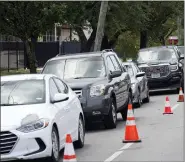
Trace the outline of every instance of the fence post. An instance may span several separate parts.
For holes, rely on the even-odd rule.
[[[18,72],[18,42],[16,40],[16,66]]]
[[[24,41],[23,40],[24,50],[24,71],[26,68],[26,61],[27,63],[26,58],[27,60],[26,55],[26,46]]]
[[[8,73],[9,71],[10,66],[9,63],[9,59],[10,55],[9,57],[10,53],[9,51],[10,45],[9,39],[8,41],[8,45],[9,43],[8,50]]]

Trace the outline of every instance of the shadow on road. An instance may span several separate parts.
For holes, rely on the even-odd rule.
[[[117,124],[117,125],[116,129],[106,129],[103,124],[102,122],[91,124],[93,125],[90,125],[86,131],[86,133],[90,133],[105,132],[112,131],[120,128],[124,126],[122,125],[125,125],[125,121],[123,121],[123,120],[120,116],[120,114],[116,114],[118,115]]]
[[[167,95],[171,95],[178,94],[177,90],[164,90],[166,91],[162,91],[150,92],[150,96],[154,96]]]

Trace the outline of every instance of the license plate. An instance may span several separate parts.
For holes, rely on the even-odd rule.
[[[155,78],[159,78],[160,77],[160,73],[154,73],[150,75],[152,76],[150,77]]]

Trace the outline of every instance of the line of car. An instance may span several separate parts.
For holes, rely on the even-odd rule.
[[[1,113],[0,152],[2,161],[34,159],[46,157],[49,161],[57,162],[59,159],[59,151],[64,148],[66,134],[70,133],[75,146],[81,148],[84,146],[85,136],[85,128],[88,129],[93,123],[103,123],[106,129],[111,129],[116,128],[117,122],[117,113],[121,113],[123,120],[126,120],[128,104],[132,102],[134,106],[139,107],[144,103],[150,102],[149,90],[155,89],[154,82],[159,84],[167,80],[168,87],[178,88],[182,85],[183,75],[182,61],[183,57],[176,47],[156,47],[140,50],[135,61],[129,62],[122,62],[114,51],[110,50],[105,50],[97,52],[73,54],[69,55],[59,55],[47,61],[40,74],[36,74],[8,76],[1,77]]]

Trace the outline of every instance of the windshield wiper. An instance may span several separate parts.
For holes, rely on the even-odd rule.
[[[94,77],[75,77],[71,79],[76,79],[89,78],[96,78]]]
[[[0,106],[9,106],[16,105],[18,104],[0,104]]]
[[[12,104],[0,104],[0,106],[13,106],[18,105],[22,105],[24,104],[19,104],[16,103]]]

